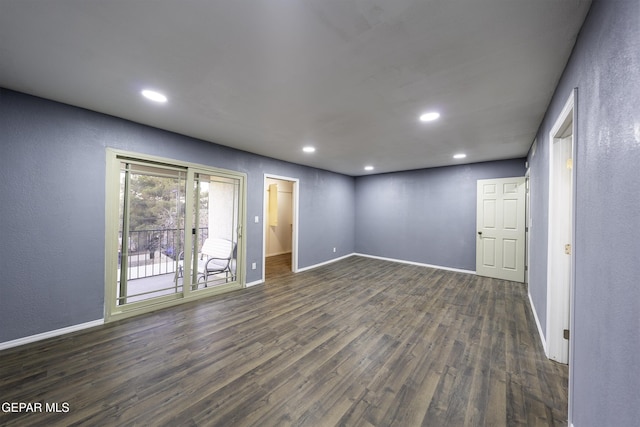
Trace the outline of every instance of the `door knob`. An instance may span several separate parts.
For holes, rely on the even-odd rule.
[[[482,235],[482,231],[478,231],[478,235],[482,236],[480,235]]]

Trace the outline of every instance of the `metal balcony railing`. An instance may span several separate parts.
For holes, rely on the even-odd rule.
[[[176,272],[177,258],[184,250],[184,229],[154,229],[150,230],[129,231],[128,248],[128,254],[125,266],[129,268],[128,279],[134,279],[148,277]],[[208,227],[197,228],[199,247],[208,236]],[[119,237],[118,267],[120,268],[125,260],[122,259],[122,233]]]

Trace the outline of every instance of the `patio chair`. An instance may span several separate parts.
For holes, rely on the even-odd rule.
[[[206,238],[198,255],[198,277],[197,282],[200,283],[204,282],[206,288],[209,277],[218,274],[225,273],[225,282],[228,282],[230,277],[233,279],[233,274],[232,267],[235,271],[234,259],[234,255],[236,247],[235,243],[226,239],[218,238]],[[177,277],[182,277],[183,269],[183,253],[179,256]]]

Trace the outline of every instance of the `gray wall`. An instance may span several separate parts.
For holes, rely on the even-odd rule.
[[[299,267],[306,267],[354,252],[354,178],[258,156],[108,116],[7,90],[0,89],[0,220],[2,235],[0,250],[0,342],[11,340],[102,318],[104,309],[105,175],[106,147],[110,147],[245,172],[248,176],[247,215],[247,266],[256,261],[258,269],[247,271],[247,282],[260,280],[263,230],[263,173],[271,173],[300,179]],[[261,218],[259,225],[253,222],[254,215]]]
[[[356,178],[356,252],[364,254],[453,268],[475,271],[476,235],[476,180],[481,179],[521,176],[525,174],[524,159],[509,160],[402,172],[360,177]]]
[[[523,175],[523,160],[478,164],[355,178],[258,156],[105,115],[0,88],[0,132],[2,154],[0,158],[0,218],[3,240],[0,259],[3,274],[0,288],[0,342],[11,340],[103,318],[104,305],[105,149],[109,147],[245,172],[248,176],[247,213],[247,266],[256,261],[258,269],[247,271],[247,282],[260,280],[262,251],[263,223],[255,224],[252,219],[263,214],[263,173],[286,176],[300,179],[299,267],[303,268],[355,252],[473,270],[475,259],[475,179]],[[456,225],[452,236],[443,244],[443,225],[453,218]],[[431,202],[437,202],[438,208],[432,209]],[[358,216],[358,237],[355,228]]]
[[[300,267],[312,265],[352,251],[464,269],[473,268],[475,179],[522,174],[521,161],[499,174],[488,164],[352,178],[255,156],[110,117],[0,89],[0,219],[3,241],[0,251],[0,342],[101,318],[103,314],[104,276],[104,205],[105,147],[112,147],[248,172],[248,217],[262,216],[262,176],[264,172],[300,178]],[[640,388],[640,226],[640,172],[640,2],[636,0],[595,0],[565,71],[539,131],[537,153],[531,157],[532,243],[530,292],[544,329],[546,316],[546,269],[548,174],[548,133],[573,87],[578,87],[576,172],[575,327],[572,332],[573,356],[570,392],[574,426],[635,425],[640,416],[637,399]],[[248,222],[248,262],[261,261],[262,225]],[[460,234],[447,240],[459,244],[441,248],[443,234],[426,219],[445,225],[455,224]],[[259,270],[248,272],[247,281],[259,280]],[[423,243],[407,230],[422,230]],[[473,194],[470,198],[458,198],[455,192]],[[433,209],[433,204],[447,205],[447,209]]]
[[[530,155],[533,227],[530,292],[541,322],[546,320],[546,268],[549,132],[573,88],[578,87],[575,171],[577,175],[575,217],[575,259],[574,330],[570,333],[574,351],[569,394],[572,408],[572,420],[575,427],[637,425],[640,418],[639,392],[640,384],[640,175],[638,167],[640,163],[640,0],[595,0],[538,134],[538,148],[534,156]]]

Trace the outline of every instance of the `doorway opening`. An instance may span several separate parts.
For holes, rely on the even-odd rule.
[[[571,94],[549,135],[549,220],[548,243],[547,300],[547,345],[549,358],[563,364],[569,364],[570,356],[569,347],[574,279],[574,248],[575,165],[573,160],[575,151],[574,130],[574,105],[575,97],[575,89]]]
[[[265,174],[264,179],[264,204],[263,269],[262,276],[265,281],[298,271],[297,253],[298,243],[297,225],[298,221],[298,202],[299,180],[294,178]]]

